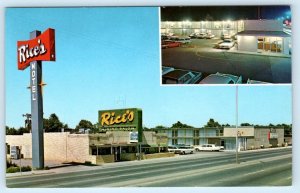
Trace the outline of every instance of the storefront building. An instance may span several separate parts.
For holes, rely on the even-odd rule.
[[[237,49],[241,51],[251,52],[268,53],[278,53],[282,54],[287,55],[291,54],[291,36],[283,31],[283,25],[281,21],[275,20],[246,20],[244,23],[244,30],[237,33]]]
[[[123,109],[99,111],[99,133],[91,134],[72,134],[69,132],[44,133],[44,156],[46,161],[51,160],[63,162],[77,162],[82,163],[89,162],[93,164],[99,164],[120,161],[126,161],[155,158],[160,157],[167,157],[174,156],[174,153],[167,153],[167,136],[162,134],[158,134],[152,131],[143,131],[142,124],[142,111],[139,109],[133,108],[135,109]],[[7,149],[11,149],[16,146],[21,150],[21,157],[28,159],[32,159],[32,137],[31,133],[25,133],[22,135],[7,135],[6,137]]]

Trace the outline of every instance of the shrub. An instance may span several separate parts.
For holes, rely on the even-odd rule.
[[[20,168],[22,169],[21,170],[22,172],[31,171],[31,167],[29,166],[24,166]]]
[[[7,167],[6,173],[13,173],[21,171],[20,170],[20,168],[18,167],[9,167],[8,169]]]
[[[13,173],[20,172],[20,168],[19,166],[15,167],[16,166],[12,166],[6,169],[6,173]],[[29,166],[23,166],[22,168],[21,166],[21,170],[22,172],[31,171],[31,167]]]

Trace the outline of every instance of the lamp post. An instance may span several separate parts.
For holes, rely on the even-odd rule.
[[[238,84],[236,87],[236,164],[239,164],[238,151],[238,134],[239,136],[238,127]]]

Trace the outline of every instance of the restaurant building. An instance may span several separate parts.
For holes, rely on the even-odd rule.
[[[161,157],[167,157],[174,156],[174,153],[167,153],[167,136],[162,134],[158,134],[152,131],[144,131],[142,127],[142,110],[135,108],[131,109],[122,109],[99,111],[99,132],[91,134],[73,134],[69,132],[44,133],[44,157],[46,161],[49,160],[64,162],[74,162],[83,163],[88,162],[94,164],[99,164],[120,161],[126,161],[146,159]],[[25,133],[22,135],[6,135],[7,150],[15,149],[16,145],[20,151],[21,157],[28,159],[32,158],[32,133]],[[7,151],[9,157],[10,151]]]

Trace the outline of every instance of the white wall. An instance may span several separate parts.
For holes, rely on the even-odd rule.
[[[253,52],[257,52],[257,37],[255,36],[238,36],[240,35],[237,36],[238,50],[243,51]]]
[[[283,54],[285,54],[289,55],[289,45],[291,42],[291,37],[285,37],[287,38],[283,38]]]

